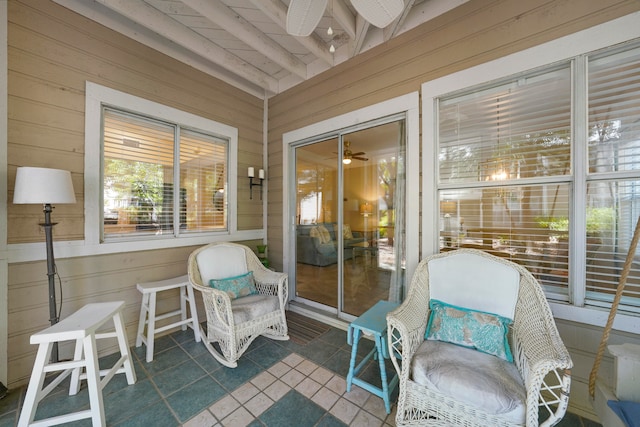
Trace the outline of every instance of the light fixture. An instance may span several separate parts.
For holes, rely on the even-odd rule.
[[[350,157],[345,157],[344,159],[343,157],[342,163],[346,165],[351,164],[352,160]]]
[[[365,204],[360,205],[360,214],[364,216],[365,217],[369,217],[372,213],[372,205],[368,202],[363,203]]]
[[[49,290],[50,325],[55,325],[59,320],[59,314],[56,303],[55,284],[56,269],[53,248],[52,228],[56,223],[51,223],[52,204],[72,204],[76,202],[70,171],[33,167],[18,167],[16,175],[13,204],[42,204],[45,217],[45,222],[40,224],[45,228],[47,263],[47,271]],[[58,362],[58,348],[54,343],[51,358],[53,362]]]
[[[332,27],[333,19],[333,0],[331,0],[331,7],[330,11],[331,21],[327,30],[327,35],[331,37],[333,36],[334,32]],[[335,53],[335,47],[333,43],[333,38],[332,38],[329,50],[330,53]]]
[[[248,176],[250,180],[250,199],[252,199],[252,190],[253,186],[259,186],[260,188],[260,200],[262,200],[262,193],[263,181],[265,178],[265,172],[263,169],[259,169],[259,183],[254,183],[253,180],[255,177],[255,172],[253,167],[249,167],[248,170]]]

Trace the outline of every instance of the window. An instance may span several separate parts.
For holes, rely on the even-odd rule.
[[[138,241],[126,247],[143,249],[172,246],[171,239],[190,238],[191,244],[207,241],[215,234],[226,236],[237,231],[236,209],[237,129],[179,110],[91,83],[87,83],[87,151],[85,167],[85,203],[87,221],[85,226],[86,240],[95,244]]]
[[[586,201],[587,260],[586,299],[588,303],[599,305],[611,301],[619,280],[640,211],[640,46],[629,48],[610,50],[588,57],[588,167]],[[639,307],[640,303],[640,259],[637,251],[622,299],[623,304]]]
[[[439,99],[439,194],[441,222],[441,250],[468,247],[478,248],[523,264],[551,291],[565,301],[568,297],[568,228],[571,169],[570,135],[571,127],[571,68],[568,62],[556,68],[535,74],[517,76],[486,88],[474,89]]]
[[[224,196],[227,180],[227,141],[208,134],[106,107],[103,110],[103,167],[104,239],[126,235],[152,235],[156,236],[226,229],[226,205]]]
[[[477,248],[514,261],[526,267],[543,285],[549,299],[579,306],[610,306],[617,287],[640,211],[640,41],[580,55],[553,64],[433,97],[437,143],[434,149],[438,232],[438,249],[442,251],[463,247]],[[619,311],[640,313],[640,252],[636,251]]]

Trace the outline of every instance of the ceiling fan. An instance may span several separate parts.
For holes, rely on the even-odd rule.
[[[343,163],[346,164],[350,164],[353,159],[364,161],[368,161],[369,159],[361,156],[366,154],[365,152],[361,152],[353,153],[350,149],[350,141],[344,141],[344,146],[345,148],[343,154]]]
[[[328,0],[291,0],[287,13],[286,24],[286,32],[291,35],[306,37],[312,33],[322,18],[328,2]],[[353,6],[359,14],[367,21],[376,27],[383,28],[387,26],[401,14],[404,8],[404,0],[350,0]]]

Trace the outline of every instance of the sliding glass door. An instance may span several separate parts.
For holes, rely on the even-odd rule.
[[[295,145],[295,203],[291,217],[295,217],[295,290],[297,299],[347,317],[360,315],[379,300],[401,300],[404,280],[405,244],[404,233],[405,179],[405,119],[396,117],[345,130],[325,139],[313,140]]]
[[[336,153],[338,152],[338,138],[300,146],[295,149],[296,157],[296,203],[295,207],[296,227],[296,263],[297,269],[296,296],[300,297],[327,307],[338,309],[338,253],[333,224],[338,224],[338,162]]]

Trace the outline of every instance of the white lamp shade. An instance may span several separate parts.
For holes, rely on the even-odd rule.
[[[70,172],[63,170],[46,168],[28,167],[18,167],[16,175],[13,204],[69,204],[76,203],[76,201]]]

